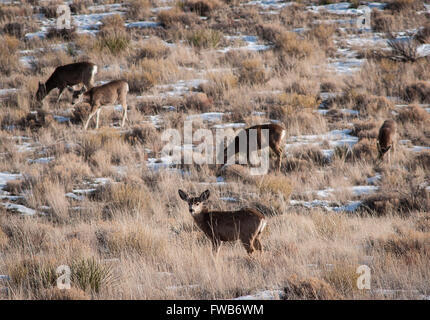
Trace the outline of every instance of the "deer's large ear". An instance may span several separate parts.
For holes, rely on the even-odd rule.
[[[209,198],[210,194],[210,192],[211,191],[207,190],[205,191],[201,194],[199,198],[201,202],[205,201]]]
[[[188,197],[186,193],[183,191],[179,189],[178,192],[181,199],[185,201],[188,201]]]

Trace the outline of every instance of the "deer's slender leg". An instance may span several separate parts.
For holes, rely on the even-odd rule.
[[[262,251],[262,247],[261,243],[259,239],[259,235],[257,235],[254,240],[253,244],[255,249],[259,251]]]
[[[281,167],[282,157],[283,149],[279,147],[276,147],[275,150],[276,155],[277,153],[278,163],[278,171],[280,171]]]
[[[97,112],[94,112],[90,114],[88,120],[86,122],[84,129],[87,130],[89,123],[91,119],[95,114]]]
[[[128,119],[127,114],[127,104],[124,104],[122,105],[124,110],[123,115],[121,127],[123,127],[125,124],[126,119]]]
[[[99,127],[99,118],[101,110],[101,108],[98,108],[96,112],[96,129],[100,128]]]
[[[251,255],[254,251],[253,243],[252,242],[254,241],[250,241],[253,239],[246,239],[242,238],[241,241],[246,250],[249,255]]]
[[[59,95],[57,99],[57,104],[59,103],[65,88],[67,87],[59,87]]]

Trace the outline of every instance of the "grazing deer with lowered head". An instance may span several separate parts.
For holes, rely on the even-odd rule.
[[[385,154],[391,149],[394,151],[396,140],[396,132],[397,126],[394,120],[388,119],[390,120],[385,120],[379,131],[378,139],[377,143],[378,153],[378,158],[381,162]],[[388,154],[389,162],[391,162],[390,153]]]
[[[39,82],[38,89],[36,93],[36,100],[39,102],[43,100],[49,93],[52,89],[59,88],[59,95],[57,99],[57,103],[59,102],[63,92],[65,88],[82,83],[87,89],[91,89],[94,85],[94,78],[97,71],[97,65],[89,62],[80,62],[78,63],[74,63],[57,67],[48,80],[44,83]]]
[[[277,155],[278,161],[277,167],[280,171],[283,150],[282,146],[282,142],[286,135],[286,131],[285,128],[277,124],[272,123],[266,124],[257,125],[244,129],[247,139],[247,151],[248,163],[249,161],[249,139],[250,135],[249,134],[250,130],[257,130],[257,150],[260,150],[262,145],[261,140],[262,136],[261,135],[262,131],[260,131],[265,129],[269,131],[269,141],[268,145],[274,152]],[[240,132],[234,139],[231,143],[232,145],[234,142],[234,156],[240,151]],[[229,145],[223,150],[224,154],[224,164],[228,163],[227,162],[227,152]]]
[[[72,104],[74,105],[81,102],[89,103],[91,108],[89,117],[86,122],[84,127],[86,131],[92,117],[96,114],[96,130],[99,126],[99,116],[102,106],[108,105],[112,105],[117,102],[123,107],[123,115],[121,125],[123,127],[127,118],[127,103],[126,98],[129,90],[129,86],[127,82],[123,80],[115,80],[100,86],[94,87],[87,91],[83,88],[80,90],[74,92]]]
[[[204,207],[203,203],[208,199],[210,194],[209,190],[204,191],[199,197],[189,197],[183,190],[178,190],[180,198],[188,203],[189,207],[189,211],[197,225],[211,241],[213,246],[213,252],[217,255],[221,245],[224,241],[228,242],[240,240],[249,254],[251,254],[256,250],[262,251],[260,239],[262,233],[267,223],[266,219],[261,213],[254,209],[250,208],[243,208],[237,211],[209,211]]]

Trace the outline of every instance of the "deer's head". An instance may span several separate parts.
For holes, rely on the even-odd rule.
[[[39,81],[38,88],[38,89],[36,93],[36,100],[40,102],[40,101],[44,99],[47,94],[46,85],[44,83],[40,82]]]
[[[199,197],[190,197],[183,191],[179,189],[178,191],[180,198],[188,203],[189,208],[189,212],[193,215],[198,214],[202,211],[204,206],[203,203],[208,199],[210,195],[210,191],[208,190],[204,191]]]
[[[85,92],[87,91],[85,86],[84,85],[81,89],[76,91],[72,89],[72,105],[75,105],[84,101],[85,101]]]

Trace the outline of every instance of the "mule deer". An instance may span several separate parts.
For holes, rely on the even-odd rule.
[[[123,115],[121,125],[123,127],[127,118],[127,103],[126,98],[129,90],[129,86],[127,82],[123,80],[115,80],[100,86],[94,87],[87,91],[83,88],[80,90],[74,92],[72,103],[74,105],[81,102],[86,102],[90,104],[90,114],[85,124],[85,129],[86,131],[92,117],[96,114],[96,130],[99,126],[99,116],[102,106],[107,105],[112,105],[118,101],[121,105],[123,109]]]
[[[243,208],[237,211],[209,211],[204,207],[203,202],[209,198],[210,194],[209,190],[204,191],[199,197],[189,197],[183,190],[178,190],[180,198],[188,203],[189,211],[197,225],[212,242],[213,250],[217,256],[222,242],[228,242],[240,240],[249,254],[251,254],[256,250],[262,251],[260,239],[262,233],[267,223],[265,218],[261,213],[254,209],[250,208]]]
[[[280,170],[282,158],[283,149],[281,144],[286,134],[285,128],[277,124],[272,123],[266,124],[257,125],[244,129],[247,139],[247,144],[248,150],[249,148],[249,134],[250,130],[257,130],[257,150],[261,150],[261,130],[264,129],[269,130],[269,146],[274,152],[277,156],[278,160],[278,170]],[[234,139],[231,143],[232,145],[234,142],[234,156],[241,150],[239,149],[240,143],[240,132]],[[227,153],[228,145],[224,150],[224,164],[228,163],[227,162]],[[250,150],[247,151],[248,163],[249,161],[249,156]]]
[[[97,71],[97,65],[89,62],[80,62],[78,63],[74,63],[57,67],[48,80],[44,83],[39,82],[38,89],[36,93],[36,100],[40,102],[48,95],[51,90],[58,88],[59,90],[59,95],[57,99],[57,103],[59,102],[63,92],[66,87],[76,85],[82,83],[87,89],[91,89],[94,85],[94,78]]]
[[[378,139],[377,143],[378,153],[378,158],[381,162],[385,154],[391,149],[394,151],[395,145],[396,136],[396,132],[397,126],[394,120],[388,119],[390,120],[385,120],[379,131]],[[391,163],[390,155],[388,153],[389,161]]]

